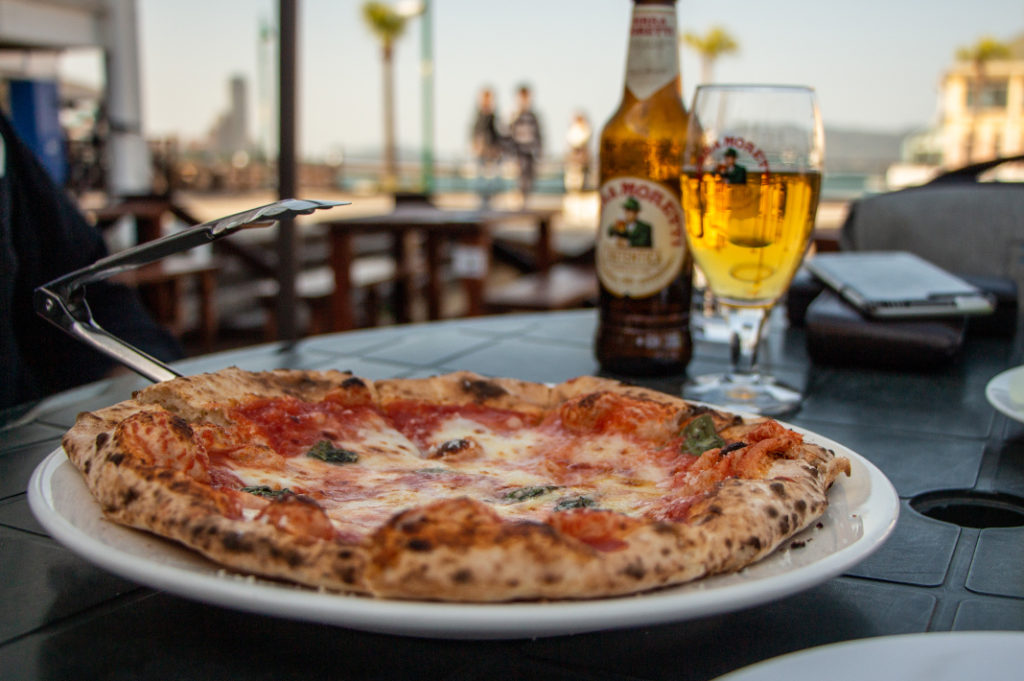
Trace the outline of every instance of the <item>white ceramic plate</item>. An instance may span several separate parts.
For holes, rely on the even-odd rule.
[[[1005,371],[995,376],[987,383],[985,391],[986,398],[992,406],[1005,415],[1015,420],[1024,422],[1024,402],[1013,399],[1011,392],[1011,384],[1024,383],[1024,366],[1019,366]]]
[[[233,573],[170,541],[106,521],[78,471],[59,448],[35,469],[27,491],[32,512],[55,539],[90,562],[133,581],[174,594],[235,609],[378,632],[428,637],[473,639],[539,637],[680,621],[734,610],[774,600],[808,588],[837,575],[865,558],[884,542],[895,526],[899,508],[897,493],[884,475],[866,459],[833,441],[811,434],[812,440],[851,460],[852,476],[838,480],[830,493],[830,507],[819,524],[802,532],[766,559],[735,574],[711,577],[693,583],[634,596],[582,601],[531,602],[500,604],[461,604],[386,600],[326,593]]]
[[[972,679],[988,681],[1018,681],[1021,677],[1021,667],[1024,661],[1024,632],[958,632],[954,633],[933,633],[871,638],[811,648],[758,663],[721,677],[716,681],[819,681],[824,678],[833,681],[960,681]]]

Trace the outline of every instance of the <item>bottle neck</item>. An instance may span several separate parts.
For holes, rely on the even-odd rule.
[[[626,69],[625,88],[638,100],[645,100],[670,83],[678,83],[680,70],[679,60],[676,10],[674,1],[667,3],[654,3],[636,2],[633,9]]]

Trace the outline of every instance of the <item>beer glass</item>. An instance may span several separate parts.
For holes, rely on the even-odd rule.
[[[783,296],[804,256],[812,232],[819,195],[824,152],[824,133],[814,91],[806,86],[702,85],[697,88],[692,105],[681,182],[688,246],[730,325],[732,367],[728,373],[697,377],[683,386],[684,397],[738,410],[771,415],[787,413],[799,406],[800,392],[782,384],[758,368],[757,355],[763,327],[774,304]]]

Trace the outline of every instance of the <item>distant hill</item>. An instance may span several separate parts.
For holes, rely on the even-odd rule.
[[[826,133],[826,155],[825,170],[829,173],[884,174],[887,167],[900,159],[900,145],[910,131],[894,132],[885,132],[835,128],[827,128]],[[352,149],[345,155],[348,162],[379,161],[381,152],[373,148]],[[418,164],[421,157],[421,150],[413,147],[398,148],[398,157],[401,163]],[[436,151],[435,158],[438,163],[457,163],[466,159],[460,155]],[[553,153],[545,157],[549,161],[561,160],[559,156]]]
[[[826,153],[825,170],[829,173],[859,173],[882,174],[890,164],[900,160],[900,145],[909,132],[881,132],[845,129],[826,129]]]

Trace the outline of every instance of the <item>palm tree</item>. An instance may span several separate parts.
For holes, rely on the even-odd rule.
[[[970,163],[973,159],[974,150],[978,127],[978,119],[982,106],[981,101],[986,82],[986,66],[989,61],[1008,58],[1012,55],[1008,45],[990,36],[986,36],[979,39],[974,45],[958,48],[955,55],[957,60],[973,64],[975,78],[974,87],[974,95],[971,99],[970,107],[971,111],[971,123],[966,148],[966,162]]]
[[[397,179],[397,168],[394,124],[393,46],[396,40],[401,37],[406,27],[407,19],[385,3],[371,0],[365,3],[362,8],[363,17],[371,31],[380,41],[382,50],[383,82],[384,133],[385,141],[385,183],[393,187]]]
[[[712,81],[712,71],[714,63],[721,55],[738,52],[739,46],[735,39],[721,26],[714,26],[703,36],[690,32],[686,32],[681,36],[680,41],[694,50],[701,56],[701,83],[708,83]]]

